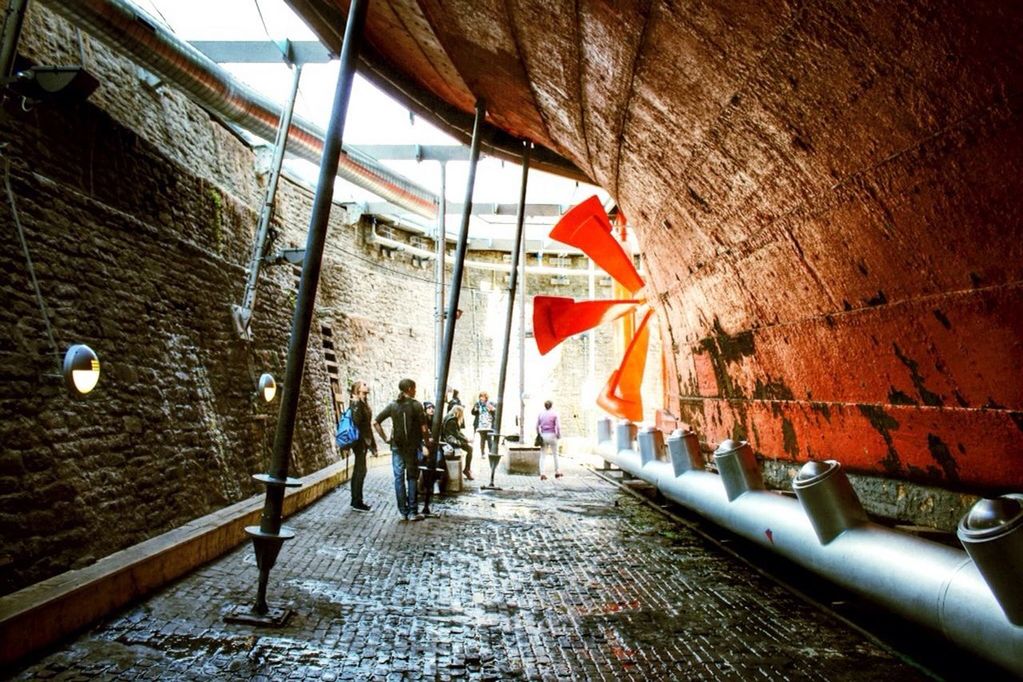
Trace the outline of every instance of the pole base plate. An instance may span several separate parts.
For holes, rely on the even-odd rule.
[[[275,607],[270,607],[266,614],[255,613],[250,605],[231,605],[222,618],[226,623],[245,624],[266,627],[283,627],[290,618],[293,612],[291,609]]]

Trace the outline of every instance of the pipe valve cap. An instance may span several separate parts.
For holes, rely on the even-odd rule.
[[[1020,499],[1015,496],[1006,496],[993,499],[983,499],[977,502],[968,513],[960,522],[960,531],[967,536],[978,537],[1001,533],[1008,530],[1012,527],[1023,524],[1023,506]]]
[[[714,453],[715,456],[731,452],[740,448],[747,443],[744,441],[740,441],[738,442],[731,439],[726,439],[720,443]]]
[[[829,476],[840,467],[839,462],[832,460],[819,461],[817,460],[811,460],[802,466],[793,483],[793,487],[801,487],[811,485]]]

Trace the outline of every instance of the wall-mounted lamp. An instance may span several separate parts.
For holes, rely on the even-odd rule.
[[[29,99],[39,101],[66,100],[77,101],[87,99],[98,86],[99,81],[80,66],[34,66],[16,73],[9,83],[11,90]]]
[[[87,394],[96,386],[100,375],[100,363],[95,352],[85,344],[77,344],[70,347],[64,358],[62,372],[69,390],[74,395]]]
[[[261,374],[258,384],[258,392],[265,401],[269,402],[273,400],[276,394],[277,386],[274,377],[268,373]]]

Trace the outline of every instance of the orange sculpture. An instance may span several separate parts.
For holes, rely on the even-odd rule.
[[[612,372],[607,383],[597,397],[597,403],[602,409],[615,416],[637,422],[642,420],[643,416],[642,402],[640,390],[645,367],[649,341],[649,332],[647,324],[652,312],[649,308],[638,326],[618,369]]]
[[[612,321],[635,309],[641,301],[637,299],[623,300],[587,301],[579,301],[566,297],[544,296],[535,296],[533,317],[534,325],[534,335],[539,352],[544,355],[568,337],[588,330],[602,323]]]
[[[533,317],[534,335],[540,355],[547,353],[568,337],[590,329],[602,323],[613,321],[636,311],[643,311],[642,319],[629,340],[630,325],[625,326],[628,345],[618,369],[612,372],[608,381],[597,398],[597,404],[612,416],[641,422],[643,411],[640,391],[649,343],[648,322],[652,312],[641,297],[632,299],[622,298],[598,301],[576,301],[568,297],[535,296]],[[645,286],[631,259],[613,233],[610,220],[598,198],[593,196],[568,211],[551,231],[551,238],[581,250],[614,279],[625,291],[634,295]]]
[[[580,249],[600,267],[629,291],[634,294],[644,286],[644,282],[636,270],[631,259],[613,235],[610,219],[597,197],[593,196],[566,212],[549,234],[551,238],[563,243]]]

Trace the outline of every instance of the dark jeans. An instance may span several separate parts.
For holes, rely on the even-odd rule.
[[[352,506],[359,506],[364,504],[363,493],[364,483],[367,471],[367,459],[366,461],[367,449],[365,444],[360,443],[358,444],[353,444],[352,450],[354,457],[354,465],[351,482],[351,502]]]
[[[462,450],[466,453],[463,471],[471,471],[471,467],[473,451],[473,447],[466,442],[461,442],[453,440],[449,440],[445,443],[455,450]]]
[[[417,513],[417,482],[418,472],[414,455],[407,456],[399,451],[396,445],[391,445],[392,457],[392,470],[394,485],[399,513],[407,519]]]

